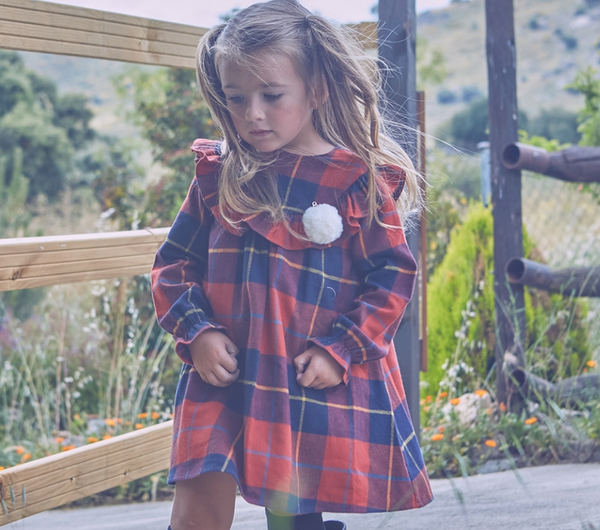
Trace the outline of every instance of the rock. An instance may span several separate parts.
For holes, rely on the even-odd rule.
[[[486,474],[510,470],[514,467],[508,459],[492,459],[487,461],[483,464],[477,468],[477,474]]]
[[[492,402],[489,393],[487,393],[481,396],[474,393],[468,393],[460,396],[458,404],[454,405],[450,403],[447,404],[441,409],[446,419],[449,419],[451,411],[454,410],[456,413],[460,422],[464,425],[469,425],[476,421],[479,411],[486,410],[492,406]]]

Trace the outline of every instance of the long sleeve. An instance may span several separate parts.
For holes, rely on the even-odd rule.
[[[339,315],[333,324],[331,334],[325,337],[311,338],[311,342],[326,349],[346,370],[346,380],[351,363],[361,363],[382,358],[389,352],[391,342],[396,332],[405,309],[412,295],[417,273],[416,263],[407,245],[398,214],[393,201],[389,199],[380,213],[380,220],[394,228],[383,227],[374,220],[370,225],[364,224],[357,234],[353,235],[352,248],[354,266],[361,283],[362,291],[355,301],[354,307],[349,312]]]
[[[222,326],[212,322],[213,315],[212,310],[203,290],[203,278],[207,261],[209,234],[213,216],[203,202],[198,187],[197,179],[195,178],[165,242],[158,251],[152,271],[152,292],[159,325],[174,336],[176,343],[176,352],[185,363],[192,364],[188,346],[199,334],[208,329],[225,330]]]

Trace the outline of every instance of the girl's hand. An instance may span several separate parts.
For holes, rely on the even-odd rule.
[[[238,364],[235,356],[240,352],[232,341],[222,332],[215,330],[209,330],[204,332],[188,345],[194,365],[196,370],[204,382],[217,387],[227,387],[238,379],[240,371],[237,366]]]
[[[326,350],[318,346],[313,346],[298,356],[294,359],[297,375],[297,382],[302,386],[309,388],[322,389],[337,386],[343,381],[344,369]]]

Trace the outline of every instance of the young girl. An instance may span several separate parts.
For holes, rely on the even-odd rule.
[[[173,445],[169,480],[176,488],[171,524],[172,530],[196,529],[219,530],[231,527],[237,487],[248,502],[266,507],[268,529],[323,530],[346,528],[340,521],[322,521],[321,512],[368,512],[402,510],[424,506],[433,496],[408,411],[392,340],[413,290],[417,268],[404,239],[400,218],[419,202],[417,177],[407,156],[384,135],[378,109],[378,66],[333,24],[309,12],[294,0],[274,0],[241,10],[227,23],[215,27],[201,40],[198,50],[198,78],[201,92],[223,136],[223,142],[198,140],[191,146],[196,155],[196,177],[164,245],[159,249],[152,275],[154,299],[160,324],[175,336],[177,353],[184,362],[176,397]]]

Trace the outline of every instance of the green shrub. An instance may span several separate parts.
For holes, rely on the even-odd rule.
[[[448,370],[457,370],[461,365],[473,371],[472,384],[490,379],[494,364],[495,330],[493,276],[493,223],[492,212],[479,203],[471,203],[463,224],[454,229],[444,258],[433,274],[428,285],[428,348],[429,370],[423,376],[423,395],[436,393]],[[527,354],[528,367],[538,375],[547,379],[554,380],[577,375],[591,357],[586,324],[587,306],[584,301],[569,299],[556,294],[550,295],[543,291],[525,289],[525,306],[527,326],[524,346]],[[524,256],[540,261],[532,243],[524,230]],[[461,392],[474,391],[467,383],[460,387]]]

